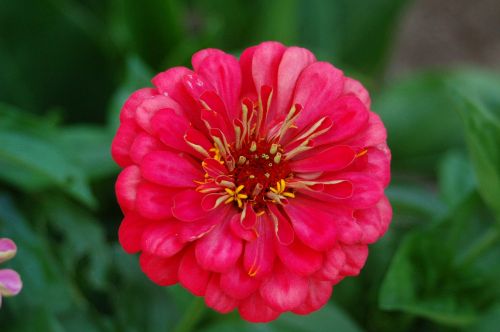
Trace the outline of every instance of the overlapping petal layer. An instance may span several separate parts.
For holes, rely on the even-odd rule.
[[[18,273],[11,269],[0,269],[0,307],[2,303],[2,297],[6,297],[13,296],[17,295],[21,290],[22,286],[22,282]],[[7,238],[0,238],[0,264],[12,258],[16,255],[17,251],[17,247],[13,241]]]
[[[328,301],[334,285],[347,276],[357,275],[365,263],[368,253],[368,245],[378,240],[387,230],[392,214],[391,207],[383,192],[390,180],[390,153],[386,143],[386,131],[378,116],[370,110],[369,94],[361,84],[330,64],[317,61],[310,51],[297,47],[287,47],[277,42],[266,42],[245,50],[239,59],[216,49],[201,50],[192,57],[193,70],[178,66],[159,74],[153,80],[154,88],[146,88],[133,93],[123,107],[120,118],[121,123],[112,145],[112,156],[123,169],[116,183],[118,201],[125,216],[119,231],[120,243],[128,253],[141,252],[140,265],[147,276],[160,285],[171,285],[179,282],[196,296],[204,296],[208,306],[223,313],[237,309],[244,319],[255,322],[271,321],[287,310],[301,315],[317,310]]]

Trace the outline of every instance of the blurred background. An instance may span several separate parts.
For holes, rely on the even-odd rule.
[[[498,331],[500,303],[500,2],[496,0],[370,0],[179,1],[169,0],[0,0],[0,237],[11,237],[18,245],[18,256],[1,266],[17,269],[25,284],[18,297],[4,299],[0,315],[0,331],[179,331],[293,331],[297,332],[322,331]],[[114,197],[114,182],[119,170],[110,159],[110,143],[116,129],[120,107],[132,90],[148,85],[153,74],[175,65],[189,65],[191,55],[200,48],[215,47],[236,54],[245,48],[268,39],[310,48],[320,60],[330,61],[364,83],[372,95],[374,111],[381,115],[386,125],[393,157],[393,180],[387,192],[395,210],[391,229],[371,250],[367,265],[358,278],[349,278],[336,286],[330,303],[320,311],[308,316],[284,315],[274,323],[253,325],[242,322],[236,314],[220,315],[200,307],[190,294],[179,287],[161,288],[149,281],[139,270],[136,256],[126,255],[117,244],[117,230],[122,216]]]

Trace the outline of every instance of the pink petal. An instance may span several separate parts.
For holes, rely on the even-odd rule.
[[[222,222],[213,229],[213,230],[196,243],[196,257],[199,264],[205,269],[216,272],[224,273],[230,270],[234,266],[241,254],[242,250],[242,241],[233,234],[230,228],[229,219],[220,221]]]
[[[124,169],[119,175],[116,182],[115,187],[118,202],[123,210],[134,210],[137,194],[137,190],[138,186],[141,181],[141,176],[139,167],[132,165]]]
[[[3,296],[8,297],[17,295],[21,290],[23,285],[21,279],[19,275],[16,271],[9,269],[2,269],[0,272],[0,298]]]
[[[377,204],[376,206],[366,209],[356,210],[354,215],[363,233],[361,241],[363,243],[369,244],[375,242],[385,233],[392,218],[392,208],[385,195]]]
[[[141,250],[141,238],[145,228],[147,227],[142,218],[132,213],[127,213],[120,225],[118,233],[118,237],[119,241],[125,252],[130,254],[138,252]]]
[[[289,202],[284,208],[292,223],[296,235],[303,243],[312,248],[319,251],[323,251],[334,246],[337,236],[337,230],[333,222],[333,215],[328,212],[328,205],[302,197],[298,196]]]
[[[223,100],[227,110],[229,118],[231,121],[239,115],[238,109],[242,77],[241,76],[241,70],[237,59],[233,56],[224,53],[204,50],[202,56],[193,56],[193,67],[197,73],[210,83],[215,89],[218,94]],[[203,60],[198,63],[198,62],[203,55]]]
[[[256,233],[253,229],[247,229],[242,225],[242,221],[240,219],[240,215],[236,214],[231,218],[230,222],[230,226],[232,231],[235,236],[246,241],[250,242],[255,240],[257,236]]]
[[[258,289],[260,282],[256,279],[248,275],[240,264],[235,264],[231,270],[226,273],[222,274],[220,278],[220,286],[223,291],[231,297],[238,300],[242,300],[248,297]]]
[[[221,313],[228,313],[235,309],[237,305],[237,301],[226,294],[222,291],[219,285],[219,274],[213,274],[208,284],[206,291],[205,298],[205,302],[207,306]]]
[[[379,117],[376,113],[370,112],[369,113],[368,125],[366,129],[360,132],[356,136],[349,139],[348,144],[354,146],[363,146],[361,147],[376,146],[382,144],[386,145],[387,134],[386,129]]]
[[[303,109],[296,121],[296,125],[300,128],[304,127],[320,118],[328,109],[336,98],[339,96],[343,88],[344,77],[342,72],[330,64],[325,62],[315,62],[303,70],[298,79],[292,103],[302,105]]]
[[[193,71],[184,67],[173,67],[164,72],[157,74],[152,80],[153,84],[158,87],[158,89],[161,93],[166,94],[176,101],[181,106],[183,110],[191,110],[186,114],[191,122],[198,128],[203,128],[199,116],[199,105],[190,95],[186,90],[184,86],[184,78],[188,75],[192,75]]]
[[[354,160],[356,156],[356,152],[351,147],[344,145],[339,145],[323,149],[319,149],[315,155],[301,160],[292,160],[289,165],[294,172],[319,172],[338,171],[343,169],[350,165]]]
[[[172,212],[174,216],[180,220],[188,222],[201,219],[208,215],[206,211],[202,209],[201,203],[204,195],[198,192],[193,189],[187,189],[176,194],[173,199],[173,203]]]
[[[152,281],[161,286],[168,286],[176,284],[178,281],[178,271],[180,263],[182,256],[181,254],[171,257],[166,258],[147,253],[142,253],[139,262],[142,270]]]
[[[180,225],[175,222],[170,220],[165,222],[157,223],[148,226],[142,234],[141,246],[143,251],[157,256],[166,257],[170,257],[176,254],[184,247],[185,243],[179,236]]]
[[[263,323],[268,322],[274,320],[278,318],[281,312],[273,309],[264,301],[258,293],[255,293],[240,303],[238,310],[241,316],[246,320],[255,323]]]
[[[161,185],[175,187],[193,187],[196,185],[194,181],[203,179],[203,174],[201,171],[201,167],[196,167],[189,157],[181,153],[175,153],[167,151],[155,151],[144,157],[141,166],[141,171],[144,178],[150,181]]]
[[[195,254],[194,247],[187,250],[182,259],[179,268],[178,275],[179,281],[184,287],[197,296],[205,296],[206,289],[212,273],[200,267],[196,259]]]
[[[275,204],[268,204],[268,208],[270,212],[270,217],[274,224],[274,227],[276,238],[279,244],[285,246],[290,245],[294,240],[294,231],[291,225],[289,220],[279,211]]]
[[[342,245],[342,249],[346,256],[346,260],[340,272],[341,275],[346,276],[354,276],[358,275],[361,269],[364,265],[366,261],[368,254],[368,246],[364,244],[357,245]]]
[[[203,237],[212,231],[213,228],[223,220],[228,217],[228,213],[232,212],[232,208],[228,205],[224,205],[210,213],[206,213],[205,217],[196,221],[187,223],[182,223],[179,236],[183,241],[190,242],[197,240]]]
[[[111,152],[113,159],[120,167],[125,167],[133,163],[131,159],[129,155],[131,147],[136,137],[141,131],[141,130],[133,120],[128,120],[121,123],[114,138],[112,142],[111,148]]]
[[[254,241],[246,243],[244,254],[244,267],[250,277],[261,278],[267,275],[272,271],[274,260],[276,255],[273,242],[274,232],[272,228],[272,224],[270,220],[266,218],[258,217],[256,228],[258,236]]]
[[[178,190],[161,186],[147,182],[144,182],[138,185],[137,191],[136,208],[141,215],[149,219],[156,220],[164,219],[172,216],[173,198],[178,192]]]
[[[280,43],[276,42],[262,42],[255,50],[252,60],[252,74],[255,86],[258,92],[260,93],[262,87],[267,85],[274,88],[272,89],[276,91],[278,69],[282,56],[286,49],[287,48]]]
[[[142,88],[132,93],[127,100],[123,106],[120,113],[120,121],[123,122],[128,120],[135,119],[135,116],[137,108],[144,100],[152,97],[158,95],[158,90],[151,88]]]
[[[309,282],[308,293],[305,301],[298,307],[293,310],[294,313],[304,315],[320,309],[322,307],[327,303],[332,293],[333,289],[332,283],[329,281],[322,281],[311,278],[310,277]]]
[[[342,141],[366,129],[369,117],[369,111],[357,97],[350,95],[339,97],[327,112],[328,116],[334,124],[328,132],[314,139],[316,146]]]
[[[304,245],[300,240],[295,240],[292,244],[287,246],[281,245],[277,245],[277,252],[280,259],[284,266],[285,266],[294,273],[302,276],[306,276],[310,275],[319,269],[323,262],[323,257],[322,253],[314,250]]]
[[[144,132],[140,132],[135,138],[133,143],[130,148],[130,157],[135,164],[141,164],[143,157],[151,152],[155,151],[166,150],[164,144],[154,137]]]
[[[136,116],[136,121],[145,131],[149,133],[153,133],[153,128],[152,126],[156,120],[153,120],[155,115],[161,110],[166,109],[171,109],[175,113],[182,115],[181,106],[177,102],[170,97],[163,95],[159,95],[154,97],[147,99],[142,102],[137,109]]]
[[[254,54],[258,46],[254,46],[248,48],[244,50],[240,56],[239,60],[242,76],[242,81],[241,96],[243,96],[255,100],[257,96],[252,74],[252,65]]]
[[[12,258],[16,255],[17,251],[17,247],[13,241],[7,238],[0,238],[0,263],[2,263]]]
[[[365,172],[377,178],[382,184],[384,188],[389,184],[390,180],[390,161],[391,157],[390,152],[386,146],[380,146],[376,148],[368,148],[366,154],[368,161],[366,167]]]
[[[320,280],[324,280],[333,281],[339,278],[341,272],[346,260],[346,255],[342,248],[338,243],[333,248],[329,249],[325,254],[324,258],[324,262],[320,270],[315,273],[314,277]]]
[[[191,61],[193,68],[196,72],[199,69],[203,61],[207,58],[211,56],[224,55],[226,55],[226,53],[218,49],[212,48],[206,48],[208,49],[203,49],[193,54]]]
[[[260,289],[260,294],[266,303],[275,310],[283,312],[284,311],[292,310],[300,306],[307,297],[308,289],[308,283],[307,279],[291,272],[279,264],[276,264],[272,274],[269,275],[263,282]]]
[[[344,199],[338,201],[348,205],[359,209],[366,208],[372,206],[378,202],[383,195],[383,188],[380,182],[373,177],[369,175],[360,173],[346,173],[338,175],[339,179],[347,180],[352,183],[353,187],[353,193],[351,197]]]
[[[293,92],[294,91],[297,79],[304,68],[316,61],[315,57],[308,49],[297,47],[289,47],[284,51],[278,70],[278,77],[276,103],[276,117],[280,119],[288,112],[291,107],[291,100]],[[270,116],[272,119],[272,114]]]
[[[361,100],[367,109],[370,109],[371,102],[370,97],[368,92],[359,81],[356,80],[348,77],[346,77],[344,82],[344,86],[343,93],[341,94],[349,95],[347,94],[352,94],[354,95]]]
[[[184,136],[190,126],[189,122],[183,115],[179,115],[173,110],[168,108],[160,110],[153,116],[151,125],[153,133],[167,146],[177,150],[193,154],[194,150],[188,145],[184,139]]]

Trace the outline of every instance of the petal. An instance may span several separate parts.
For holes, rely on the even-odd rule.
[[[176,254],[184,247],[185,243],[180,237],[179,234],[180,225],[171,220],[165,222],[152,224],[147,227],[142,234],[141,245],[144,252],[150,253],[156,256],[166,257],[170,257]]]
[[[13,241],[7,238],[0,238],[0,263],[2,263],[12,258],[16,255],[17,251],[17,247]]]
[[[222,274],[220,278],[220,286],[223,291],[231,297],[238,300],[242,300],[246,298],[256,291],[260,285],[260,281],[248,275],[243,268],[242,264],[235,264],[231,270],[226,273]]]
[[[322,280],[327,280],[332,281],[338,278],[346,260],[346,255],[342,248],[338,243],[333,248],[329,249],[325,254],[324,258],[324,262],[320,270],[315,273],[315,278]]]
[[[197,296],[204,296],[206,291],[207,286],[211,276],[210,272],[200,267],[196,259],[193,245],[191,248],[187,250],[182,259],[179,268],[178,275],[179,281],[184,287]]]
[[[369,116],[367,129],[362,131],[355,136],[348,140],[348,144],[354,146],[360,146],[365,147],[381,145],[385,145],[387,138],[387,133],[385,128],[379,116],[375,113],[369,111]]]
[[[121,123],[114,138],[112,142],[111,149],[111,153],[114,161],[121,167],[125,167],[133,163],[129,155],[131,147],[136,137],[141,131],[137,124],[133,120],[129,120]]]
[[[368,92],[359,81],[356,80],[348,77],[346,77],[344,83],[343,95],[344,93],[345,95],[352,94],[354,95],[361,100],[367,109],[370,109],[371,102],[370,97]]]
[[[314,139],[316,146],[342,141],[366,129],[369,117],[369,111],[357,97],[350,95],[339,97],[327,112],[327,114],[333,123],[333,125],[329,131],[322,135]]]
[[[194,150],[188,145],[184,139],[184,135],[185,135],[190,126],[189,121],[182,115],[178,115],[174,110],[167,108],[158,111],[152,118],[151,125],[153,133],[167,146],[177,150],[193,154]]]
[[[178,271],[182,255],[178,255],[171,257],[166,258],[147,253],[142,253],[139,262],[142,270],[152,281],[161,286],[168,286],[176,284],[178,281]]]
[[[276,90],[278,69],[282,56],[286,49],[286,47],[280,43],[276,42],[262,42],[255,50],[252,60],[252,75],[257,92],[260,93],[262,86],[269,86]]]
[[[332,105],[334,100],[339,96],[343,88],[344,77],[342,72],[330,64],[325,62],[315,62],[303,70],[298,79],[292,104],[302,104],[303,110],[299,115],[295,124],[300,128],[304,127],[320,118],[328,109]]]
[[[377,206],[366,209],[356,210],[354,215],[363,233],[361,242],[368,244],[376,242],[386,231],[392,218],[392,209],[390,204],[385,196],[375,205]]]
[[[240,215],[236,214],[231,218],[230,225],[231,229],[234,235],[239,238],[250,242],[255,240],[257,236],[256,232],[252,229],[247,229],[243,227],[242,222],[240,219]]]
[[[308,282],[306,278],[299,276],[278,264],[276,264],[272,274],[269,275],[263,282],[260,289],[260,294],[266,303],[273,309],[281,312],[295,309],[304,301],[307,296],[308,290]]]
[[[294,240],[294,231],[291,225],[289,220],[280,212],[276,205],[271,203],[272,204],[268,204],[268,208],[270,213],[271,220],[273,221],[276,238],[279,244],[285,246],[290,245]]]
[[[115,187],[118,202],[123,210],[134,210],[136,201],[137,193],[137,189],[139,184],[141,180],[141,176],[139,167],[132,165],[124,169],[119,175],[116,182]]]
[[[241,77],[241,70],[237,59],[233,56],[223,52],[209,51],[205,50],[197,53],[205,52],[201,55],[197,55],[193,56],[193,67],[197,73],[210,83],[215,89],[218,95],[222,98],[231,121],[239,115],[238,109],[242,78]]]
[[[141,165],[141,171],[144,178],[150,181],[161,185],[175,187],[195,187],[195,180],[203,179],[203,174],[201,171],[201,167],[196,167],[189,157],[182,153],[175,153],[168,151],[155,151],[144,157]]]
[[[314,250],[306,246],[300,241],[297,238],[292,244],[287,246],[281,245],[276,245],[278,255],[283,265],[293,272],[299,275],[304,276],[310,275],[319,269],[323,262],[323,257],[322,253]]]
[[[333,289],[332,283],[329,281],[322,281],[311,278],[309,281],[308,293],[306,298],[304,302],[298,307],[293,310],[294,313],[304,315],[320,309],[322,307],[327,303],[332,293]]]
[[[222,291],[219,285],[219,274],[213,274],[208,284],[206,291],[205,298],[205,302],[207,306],[221,313],[228,313],[232,311],[237,305],[237,301],[226,294]]]
[[[276,117],[279,119],[283,118],[291,107],[291,100],[293,92],[294,91],[297,79],[304,68],[316,61],[315,57],[308,49],[297,47],[289,47],[284,51],[281,61],[279,65],[278,74],[276,105]]]
[[[242,81],[241,96],[249,98],[255,100],[257,97],[254,81],[253,83],[252,66],[253,58],[255,51],[259,46],[254,46],[248,48],[244,50],[240,56],[239,60],[242,76]]]
[[[223,207],[219,208],[214,211],[210,213],[206,213],[203,219],[200,219],[193,222],[187,223],[182,223],[179,236],[184,241],[191,242],[201,238],[206,235],[218,224],[227,217],[227,214],[233,209],[228,205],[224,205]]]
[[[299,160],[292,160],[289,165],[294,172],[319,172],[338,171],[344,169],[352,163],[356,157],[356,152],[351,147],[344,145],[339,145],[323,149],[318,149],[318,152],[307,158]]]
[[[201,203],[204,195],[198,192],[193,189],[187,189],[176,194],[173,199],[173,203],[172,212],[174,216],[180,220],[188,222],[201,219],[206,217],[207,213],[202,207]]]
[[[343,266],[340,274],[344,276],[354,276],[358,275],[361,269],[364,265],[366,261],[368,254],[368,246],[364,244],[360,244],[358,245],[342,245],[341,247],[345,254],[346,258],[345,264]]]
[[[143,232],[147,225],[140,217],[132,213],[128,213],[124,218],[120,225],[118,233],[118,237],[119,241],[125,252],[130,254],[138,252],[141,250],[141,240]]]
[[[387,146],[383,145],[376,148],[368,148],[366,153],[367,159],[367,163],[365,171],[379,180],[382,184],[384,188],[389,184],[390,180],[390,162],[391,156]]]
[[[163,95],[160,95],[147,99],[142,102],[137,109],[136,116],[136,120],[139,126],[149,133],[153,133],[153,129],[154,117],[158,111],[165,109],[170,109],[179,115],[182,115],[181,106],[174,100],[168,96]]]
[[[263,300],[259,293],[255,293],[240,303],[238,310],[241,316],[241,317],[248,321],[255,323],[263,323],[268,322],[274,320],[278,318],[281,312],[273,309]]]
[[[337,238],[337,230],[333,221],[333,215],[328,210],[328,205],[303,197],[298,196],[289,202],[284,208],[291,221],[296,234],[303,243],[312,248],[319,251],[323,251],[330,248],[334,245]]]
[[[344,199],[338,200],[346,205],[360,209],[370,207],[376,204],[380,200],[383,195],[383,189],[382,184],[373,177],[369,175],[365,174],[357,173],[346,173],[338,175],[339,179],[347,180],[352,183],[353,187],[353,192],[351,197]]]
[[[149,219],[156,220],[164,219],[172,216],[173,199],[179,190],[168,188],[147,182],[142,182],[137,188],[136,209],[141,215]]]
[[[13,296],[18,294],[21,290],[23,285],[21,279],[19,275],[16,271],[9,269],[2,269],[0,272],[0,298],[3,296]]]
[[[242,240],[236,237],[232,232],[230,228],[229,219],[224,220],[211,231],[196,243],[196,257],[199,264],[205,269],[222,273],[229,271],[234,266],[241,254],[242,250]]]
[[[246,243],[244,254],[244,267],[250,277],[261,278],[267,275],[272,271],[274,260],[276,255],[273,242],[274,232],[272,228],[272,222],[267,218],[262,218],[266,215],[259,217],[256,225],[257,237],[254,241]]]
[[[135,116],[137,108],[144,100],[158,95],[158,90],[151,88],[144,88],[136,91],[132,93],[124,104],[121,110],[120,115],[120,121],[123,122],[129,120],[135,119]]]
[[[130,148],[130,157],[135,164],[141,164],[143,157],[151,152],[156,151],[165,150],[165,146],[157,139],[149,134],[144,132],[140,132],[135,138],[133,143]]]

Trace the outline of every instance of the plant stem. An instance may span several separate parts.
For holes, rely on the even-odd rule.
[[[173,331],[176,332],[191,332],[203,316],[206,309],[203,299],[203,297],[195,297],[192,301],[190,305],[184,313],[180,320]]]

